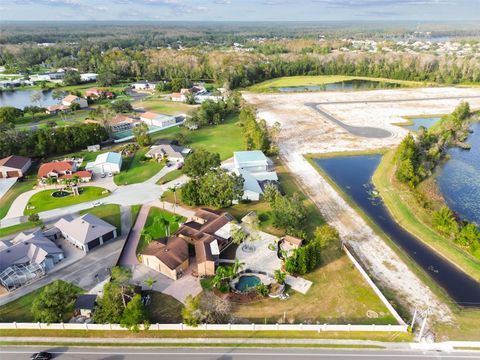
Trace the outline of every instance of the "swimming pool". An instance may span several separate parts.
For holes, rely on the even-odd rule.
[[[259,284],[261,283],[261,282],[260,278],[254,275],[244,275],[240,276],[238,281],[235,286],[236,289],[243,292],[255,287]]]

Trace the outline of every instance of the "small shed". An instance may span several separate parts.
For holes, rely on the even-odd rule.
[[[79,295],[76,300],[74,306],[75,313],[79,314],[82,316],[89,318],[91,317],[95,309],[97,295],[93,294],[87,294],[83,295]]]
[[[283,248],[288,251],[288,250],[292,250],[297,249],[302,245],[303,240],[299,238],[288,235],[286,235],[283,239]]]

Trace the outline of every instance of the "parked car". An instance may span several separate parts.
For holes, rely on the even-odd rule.
[[[31,357],[32,360],[47,360],[52,359],[52,354],[47,352],[41,352],[37,353],[34,353]]]
[[[99,201],[96,201],[92,203],[93,208],[94,207],[97,207],[103,204],[103,203]]]

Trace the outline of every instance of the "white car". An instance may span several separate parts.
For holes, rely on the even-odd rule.
[[[103,203],[99,201],[96,201],[92,203],[93,208],[94,207],[97,207],[103,204]]]

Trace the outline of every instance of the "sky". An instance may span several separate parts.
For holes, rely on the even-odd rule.
[[[480,21],[480,0],[0,0],[0,20],[121,20],[130,21],[134,20],[157,21],[171,20],[176,21],[188,20],[201,21],[334,21],[406,21],[410,20],[439,21]]]

